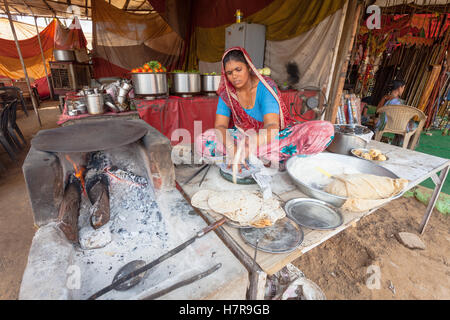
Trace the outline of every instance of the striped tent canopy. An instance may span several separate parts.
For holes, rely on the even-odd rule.
[[[7,0],[11,14],[16,15],[32,15],[46,17],[71,18],[75,14],[82,19],[87,19],[92,17],[92,0]],[[107,0],[109,4],[119,9],[138,14],[147,14],[153,12],[153,8],[147,0]],[[0,13],[6,13],[3,1],[0,4]]]

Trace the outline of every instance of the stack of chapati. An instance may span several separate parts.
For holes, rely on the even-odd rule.
[[[201,190],[192,196],[191,202],[192,206],[205,210],[212,211],[223,215],[242,226],[261,227],[267,227],[273,225],[276,221],[285,217],[285,213],[277,199],[272,198],[264,200],[260,194],[245,190],[223,191],[219,192],[210,190]]]

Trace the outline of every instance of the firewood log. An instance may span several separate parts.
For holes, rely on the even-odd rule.
[[[80,204],[81,196],[81,189],[79,183],[75,182],[69,182],[64,192],[63,199],[59,210],[58,221],[58,227],[65,235],[68,240],[73,243],[78,243],[78,221]]]

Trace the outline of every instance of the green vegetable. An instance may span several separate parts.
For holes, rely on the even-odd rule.
[[[174,73],[196,73],[194,74],[201,73],[197,70],[191,70],[187,71],[179,70],[175,70],[171,72]]]

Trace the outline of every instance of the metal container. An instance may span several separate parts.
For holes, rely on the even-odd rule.
[[[134,93],[138,95],[162,95],[167,94],[167,77],[166,73],[147,73],[144,72],[140,73],[131,73],[131,78],[133,83],[134,89]]]
[[[334,135],[334,139],[328,147],[327,150],[334,153],[340,153],[338,154],[348,155],[352,149],[361,148],[365,149],[369,141],[373,134],[367,127],[358,125],[334,125],[335,129]]]
[[[75,52],[72,50],[54,50],[54,55],[55,61],[76,61]]]
[[[175,94],[190,96],[194,94],[197,94],[201,92],[201,79],[199,73],[171,73],[170,75],[172,92]]]
[[[218,90],[220,82],[221,76],[219,75],[203,75],[205,74],[201,75],[202,92],[209,93],[214,93]]]
[[[338,209],[323,201],[315,199],[305,198],[294,198],[287,202],[284,209],[288,217],[289,217],[301,226],[306,227],[311,229],[324,230],[334,229],[342,225],[343,221],[342,215]]]
[[[351,156],[325,152],[304,158],[306,157],[292,156],[286,163],[286,170],[293,181],[304,194],[309,196],[326,202],[336,207],[341,207],[348,198],[334,195],[313,187],[308,184],[302,179],[297,178],[296,176],[302,176],[307,177],[310,173],[305,170],[305,172],[297,172],[294,176],[293,165],[296,161],[307,161],[313,157],[316,161],[324,160],[332,162],[337,161],[362,173],[384,176],[395,179],[400,178],[391,171],[383,167],[366,160],[361,159]],[[402,192],[391,198],[391,200],[399,197],[403,194]],[[329,170],[329,168],[324,167],[325,172]]]
[[[87,108],[86,104],[82,103],[79,103],[75,105],[75,110],[77,110],[80,112],[78,113],[84,114],[88,112],[87,109]]]
[[[86,96],[87,105],[87,109],[88,113],[94,115],[98,114],[102,114],[105,112],[104,103],[104,98],[102,93],[93,93],[95,94],[90,94]]]

